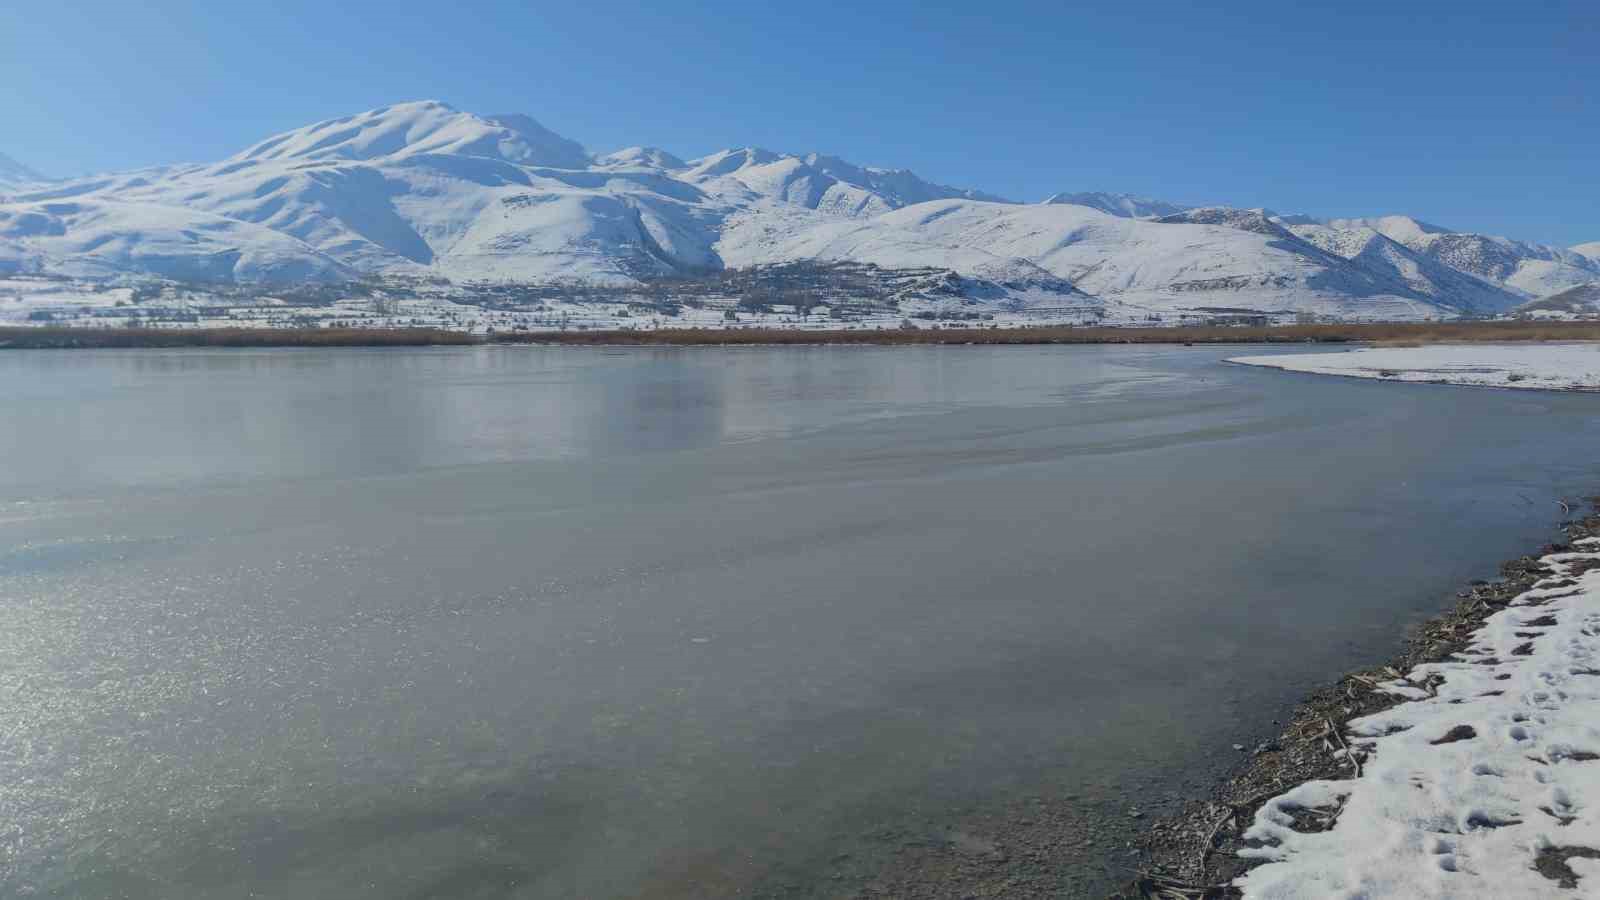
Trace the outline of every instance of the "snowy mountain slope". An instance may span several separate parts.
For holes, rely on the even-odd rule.
[[[270,281],[344,279],[357,273],[286,234],[236,220],[180,208],[103,201],[72,201],[0,206],[0,272],[39,272],[94,277],[144,272],[188,280]]]
[[[1592,242],[1575,245],[1569,249],[1590,259],[1595,261],[1600,262],[1600,241]]]
[[[1451,231],[1404,216],[1386,216],[1366,219],[1334,219],[1327,224],[1335,228],[1370,228],[1415,251],[1475,277],[1504,286],[1526,297],[1536,297],[1593,280],[1600,274],[1600,262],[1572,250],[1525,243],[1501,237]]]
[[[1097,192],[1055,193],[1041,202],[1048,204],[1085,206],[1114,216],[1134,218],[1153,218],[1185,212],[1189,207],[1153,199],[1118,193]]]
[[[1273,219],[1269,211],[1256,209],[1240,209],[1228,207],[1213,206],[1195,208],[1179,213],[1158,217],[1155,221],[1166,224],[1207,224],[1229,227],[1287,240],[1296,240],[1296,236]]]
[[[360,273],[435,273],[463,279],[630,281],[645,276],[722,268],[714,248],[726,217],[760,207],[778,219],[795,212],[819,220],[890,210],[923,199],[972,193],[923,181],[910,172],[859,167],[834,157],[781,155],[751,150],[722,152],[688,164],[655,148],[631,148],[591,160],[578,145],[521,116],[478,117],[433,101],[400,104],[279,134],[215,165],[186,165],[87,179],[16,197],[22,201],[91,200],[189,210],[255,224],[282,233]]]
[[[1519,305],[1516,311],[1522,313],[1550,312],[1592,316],[1600,314],[1600,280],[1580,285]]]
[[[44,176],[3,153],[0,153],[0,192],[8,192],[31,185],[41,184],[48,180]]]
[[[1324,250],[1350,260],[1368,271],[1399,281],[1415,292],[1442,304],[1458,307],[1464,311],[1484,313],[1501,312],[1518,305],[1523,299],[1518,293],[1467,274],[1419,253],[1372,229],[1363,227],[1341,229],[1315,224],[1302,224],[1289,228],[1294,234]]]
[[[1451,241],[1475,237],[1513,256],[1501,276],[1518,291],[1600,267],[1582,254],[1457,234],[1399,216],[1341,230],[1256,210],[1187,207],[1117,194],[1061,194],[1042,204],[1013,204],[983,193],[929,182],[906,170],[861,167],[833,156],[732,148],[689,161],[645,145],[596,156],[525,116],[477,116],[431,100],[390,106],[278,134],[217,163],[176,165],[19,188],[0,202],[0,265],[14,270],[82,274],[145,271],[174,276],[254,280],[355,277],[371,274],[442,276],[453,280],[576,281],[618,284],[750,265],[820,259],[949,272],[947,282],[971,299],[1081,305],[1088,295],[1160,309],[1224,307],[1378,317],[1434,316],[1457,310],[1504,309],[1514,301],[1509,290],[1456,271]]]
[[[1225,207],[1203,207],[1153,220],[1160,223],[1186,223],[1222,225],[1294,242],[1303,242],[1351,263],[1404,295],[1414,295],[1468,313],[1497,313],[1510,309],[1526,299],[1520,294],[1475,277],[1419,253],[1368,226],[1334,228],[1304,216],[1281,217],[1263,209],[1237,209]],[[1395,232],[1414,236],[1443,231],[1412,220],[1389,222]]]
[[[731,228],[717,248],[727,263],[741,265],[799,258],[864,261],[887,267],[915,266],[941,259],[959,271],[982,271],[1023,280],[1037,269],[1071,282],[1093,296],[1156,309],[1215,307],[1415,316],[1451,314],[1435,303],[1298,240],[1208,224],[1167,224],[1114,216],[1074,204],[1012,205],[945,199],[916,205],[871,218],[827,223],[784,235],[752,228]]]
[[[1400,243],[1415,249],[1440,235],[1456,233],[1451,230],[1404,215],[1383,216],[1348,219],[1330,219],[1324,223],[1338,229],[1357,228],[1370,228]]]
[[[21,200],[96,199],[189,209],[262,226],[291,237],[359,272],[437,273],[466,278],[627,280],[639,274],[718,266],[711,253],[706,196],[691,185],[654,170],[592,168],[579,148],[521,117],[479,118],[433,102],[396,106],[279,135],[219,164],[144,171],[62,185]]]
[[[397,104],[279,134],[257,144],[225,161],[225,165],[268,160],[308,160],[397,161],[423,154],[443,154],[491,158],[517,164],[577,169],[586,168],[592,160],[580,145],[548,130],[525,115],[482,116],[466,115],[444,103],[429,100]]]
[[[873,215],[927,200],[961,197],[1006,202],[990,195],[927,182],[907,170],[890,170],[856,166],[838,158],[814,153],[803,156],[780,154],[758,148],[722,151],[690,162],[681,177],[729,203],[742,204],[765,201],[801,207],[835,215],[852,216]]]
[[[656,147],[634,146],[595,157],[596,166],[611,168],[651,168],[675,171],[687,168],[688,164],[671,153]]]

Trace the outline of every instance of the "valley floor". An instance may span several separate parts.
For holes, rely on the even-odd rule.
[[[1229,362],[1307,373],[1402,381],[1553,390],[1600,390],[1600,344],[1579,342],[1498,344],[1488,343],[1365,347],[1344,352],[1302,355],[1261,355],[1232,358]]]

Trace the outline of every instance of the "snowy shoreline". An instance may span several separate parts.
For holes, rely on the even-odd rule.
[[[1457,608],[1421,626],[1402,660],[1347,676],[1305,701],[1278,740],[1261,745],[1239,774],[1219,788],[1212,802],[1194,803],[1174,819],[1154,824],[1144,840],[1151,871],[1115,898],[1153,896],[1163,887],[1176,896],[1241,896],[1245,898],[1521,898],[1590,895],[1600,886],[1600,515],[1567,525],[1570,542],[1506,564],[1504,580],[1463,591]]]
[[[1343,738],[1362,768],[1355,780],[1309,782],[1271,800],[1259,809],[1244,839],[1262,844],[1239,855],[1267,861],[1237,881],[1247,898],[1327,896],[1505,898],[1550,896],[1556,887],[1600,889],[1600,695],[1600,538],[1589,538],[1539,560],[1553,572],[1485,621],[1468,647],[1451,661],[1421,665],[1377,687],[1408,701],[1389,710],[1351,721]],[[1329,822],[1327,830],[1308,830],[1306,819]]]
[[[1584,342],[1554,343],[1488,343],[1432,344],[1410,347],[1364,347],[1333,353],[1241,356],[1230,358],[1226,362],[1302,373],[1418,383],[1436,383],[1518,389],[1573,391],[1600,391],[1600,343]]]

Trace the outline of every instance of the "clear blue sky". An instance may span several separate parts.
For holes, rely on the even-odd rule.
[[[416,4],[281,0],[257,3],[24,0],[0,9],[0,150],[49,174],[66,175],[168,162],[216,160],[274,132],[406,99],[436,98],[476,113],[523,112],[595,150],[650,143],[690,157],[729,145],[828,152],[865,164],[909,167],[930,178],[1032,201],[1062,190],[1118,190],[1181,201],[1230,203],[1327,216],[1404,212],[1446,225],[1563,245],[1600,238],[1600,1],[1296,3],[1271,0],[1222,4],[1105,2],[1073,8],[1057,3],[653,3],[609,2]]]

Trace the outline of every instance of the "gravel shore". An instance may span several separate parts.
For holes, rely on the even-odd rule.
[[[1416,665],[1446,661],[1468,648],[1487,619],[1553,573],[1541,557],[1569,550],[1571,544],[1558,544],[1503,564],[1501,578],[1491,583],[1476,583],[1459,593],[1456,608],[1417,627],[1403,652],[1387,663],[1349,674],[1313,694],[1296,710],[1277,738],[1247,749],[1251,756],[1205,801],[1189,801],[1178,814],[1154,820],[1135,842],[1143,857],[1143,875],[1110,896],[1110,900],[1182,900],[1241,896],[1231,882],[1262,861],[1239,857],[1240,850],[1259,846],[1244,835],[1263,804],[1306,782],[1355,778],[1364,755],[1358,746],[1352,753],[1349,722],[1409,702],[1405,696],[1380,687],[1403,679]],[[1600,514],[1564,524],[1568,542],[1600,537]],[[1290,826],[1298,831],[1320,831],[1332,825],[1318,819],[1318,810],[1304,810],[1304,820]]]
[[[1306,698],[1281,725],[1276,719],[1233,748],[1239,760],[1214,783],[1200,773],[1186,785],[1171,783],[1118,793],[1103,804],[1084,804],[1075,797],[1043,795],[1004,803],[951,818],[930,818],[925,826],[873,835],[879,852],[831,860],[835,889],[815,887],[756,891],[757,896],[799,896],[944,900],[975,898],[1104,898],[1108,900],[1206,900],[1242,895],[1231,883],[1264,861],[1240,857],[1239,850],[1260,846],[1245,835],[1264,805],[1310,782],[1349,780],[1367,757],[1363,738],[1351,732],[1350,721],[1389,710],[1408,701],[1392,687],[1419,665],[1445,661],[1469,648],[1487,620],[1553,573],[1543,556],[1568,550],[1571,543],[1600,537],[1599,514],[1563,523],[1564,542],[1503,564],[1498,580],[1475,583],[1460,591],[1454,608],[1413,628],[1402,651],[1386,662],[1347,674]],[[1327,829],[1332,822],[1307,809],[1290,828],[1308,831]],[[1099,858],[1097,866],[1084,865],[1084,858]]]

